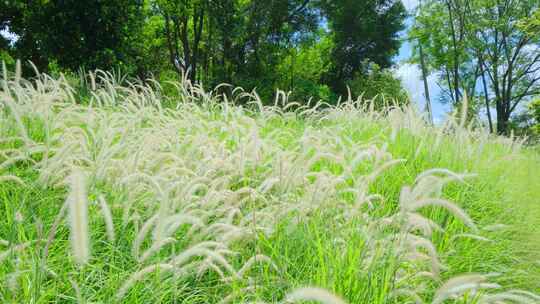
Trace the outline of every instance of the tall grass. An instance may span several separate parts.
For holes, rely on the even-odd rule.
[[[69,207],[70,238],[71,240],[73,255],[77,263],[82,264],[87,263],[90,257],[90,243],[88,227],[88,205],[86,189],[86,178],[83,172],[75,168],[69,176],[70,193],[68,195],[66,203]]]
[[[3,302],[77,301],[142,303],[155,302],[213,303],[318,301],[325,303],[459,302],[464,303],[537,302],[539,259],[534,253],[538,246],[521,244],[540,236],[536,218],[526,215],[540,210],[536,200],[517,201],[519,188],[540,196],[525,170],[539,167],[537,154],[522,146],[521,140],[488,135],[479,125],[451,115],[443,125],[431,127],[413,107],[387,109],[385,113],[375,112],[368,101],[350,99],[336,106],[289,101],[286,93],[279,92],[273,105],[264,104],[255,92],[245,92],[238,87],[230,97],[206,90],[185,80],[172,84],[178,91],[178,101],[162,95],[158,82],[128,83],[101,71],[88,74],[90,98],[82,103],[67,80],[40,74],[30,81],[4,73],[0,102],[0,199],[4,221],[1,226],[0,278],[15,280],[20,288],[0,288]],[[23,220],[14,221],[16,211]]]

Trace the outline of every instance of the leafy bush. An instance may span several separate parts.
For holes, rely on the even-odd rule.
[[[540,136],[540,98],[538,98],[532,102],[529,106],[529,110],[533,118],[535,123],[532,128],[535,133]]]
[[[5,67],[10,71],[14,70],[15,65],[15,61],[6,50],[0,50],[0,63],[4,62],[3,63],[7,66]]]
[[[400,79],[396,78],[389,69],[381,69],[376,63],[369,63],[365,63],[366,68],[363,73],[357,73],[354,79],[347,83],[353,96],[357,96],[362,95],[364,100],[372,100],[375,104],[375,108],[380,109],[388,105],[396,104],[399,105],[407,105],[410,101],[407,91],[403,87]]]

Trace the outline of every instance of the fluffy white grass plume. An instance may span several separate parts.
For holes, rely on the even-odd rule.
[[[88,224],[88,201],[86,185],[86,176],[79,168],[73,168],[71,175],[68,178],[68,182],[70,187],[67,199],[69,224],[70,228],[70,238],[73,255],[76,262],[81,265],[87,263],[90,257],[90,240]]]
[[[324,304],[347,304],[344,300],[337,296],[324,289],[313,287],[305,287],[301,288],[298,288],[287,294],[285,298],[285,303],[292,303],[302,301],[315,301]]]
[[[253,266],[255,263],[259,262],[265,262],[269,264],[275,271],[278,271],[278,268],[276,264],[274,264],[272,260],[268,257],[264,255],[260,254],[259,254],[252,257],[238,270],[237,274],[239,277],[243,277]]]
[[[447,200],[435,198],[428,198],[413,202],[410,206],[410,210],[414,210],[422,208],[428,206],[439,206],[444,208],[451,212],[455,216],[463,221],[464,225],[465,224],[474,230],[477,230],[476,226],[473,221],[464,210],[459,207],[455,204]]]
[[[139,230],[137,235],[134,241],[133,240],[132,248],[131,252],[134,257],[139,258],[140,254],[140,248],[146,237],[146,236],[152,228],[154,224],[158,219],[158,215],[156,214],[148,219],[143,225],[141,229]]]
[[[146,267],[139,271],[131,275],[128,279],[117,291],[115,297],[119,300],[123,298],[126,293],[135,283],[143,278],[147,275],[156,271],[169,272],[175,269],[174,265],[166,263],[161,263]]]
[[[69,279],[70,282],[74,290],[76,295],[77,303],[82,304],[86,302],[83,297],[78,283],[74,280],[73,279]]]
[[[221,267],[236,276],[236,273],[233,268],[216,247],[222,246],[221,244],[214,242],[202,242],[187,249],[177,256],[172,259],[167,263],[160,263],[148,266],[132,274],[116,293],[116,298],[119,299],[123,298],[126,292],[138,281],[142,280],[146,275],[156,271],[173,272],[180,277],[196,274],[198,269],[202,267],[206,269],[212,269],[223,277],[224,277],[224,272],[218,267]],[[206,257],[206,260],[191,260],[195,257]]]
[[[307,301],[311,301],[323,304],[348,304],[342,298],[324,289],[316,287],[302,287],[293,290],[286,294],[284,300],[279,302],[283,304],[292,303],[303,303]],[[219,303],[229,303],[234,295],[230,295]],[[247,302],[250,304],[267,304],[266,302],[260,301],[253,302]],[[250,291],[253,286],[249,286]]]
[[[23,186],[27,185],[19,177],[12,175],[4,175],[0,176],[0,184],[4,182],[9,182],[9,181],[17,183],[22,186]]]
[[[521,290],[510,290],[502,292],[491,294],[482,295],[477,303],[482,304],[487,304],[510,303],[535,304],[540,303],[540,296],[533,293]]]
[[[11,95],[8,86],[7,72],[3,61],[4,78],[3,81],[3,91],[0,91],[0,99],[5,106],[10,110],[16,123],[17,128],[18,127],[20,135],[23,139],[26,145],[30,145],[32,141],[29,136],[26,128],[23,123],[21,115],[15,101]]]
[[[457,174],[445,169],[431,169],[422,173],[416,178],[414,187],[404,186],[401,191],[400,194],[399,202],[401,210],[405,213],[414,213],[419,209],[429,206],[436,206],[444,208],[462,221],[466,225],[477,232],[477,228],[473,221],[465,211],[454,203],[438,197],[441,195],[443,186],[450,181],[455,180],[462,181],[466,174]],[[439,177],[434,174],[445,174],[450,177]],[[418,216],[414,217],[414,219],[418,220]]]
[[[439,304],[443,303],[448,299],[456,299],[468,294],[478,301],[474,303],[485,304],[517,303],[522,304],[531,304],[540,303],[540,296],[528,291],[514,289],[500,292],[490,293],[490,291],[502,288],[499,284],[489,282],[488,278],[499,274],[467,274],[454,277],[448,280],[437,289],[433,299],[432,304]]]
[[[12,155],[7,150],[1,151],[0,149],[0,156],[7,159],[0,163],[0,172],[6,169],[20,161],[27,161],[35,164],[36,162],[27,155],[25,155],[17,150],[12,151],[21,155]],[[17,183],[22,186],[26,186],[23,180],[14,175],[8,174],[6,175],[0,175],[0,184],[4,182],[13,182]],[[6,142],[11,141],[7,137]],[[0,143],[2,143],[2,139],[0,137]]]
[[[161,106],[159,85],[139,82],[122,87],[119,76],[97,71],[87,79],[91,90],[90,107],[74,103],[74,90],[64,78],[55,79],[40,73],[31,81],[5,79],[0,97],[8,96],[7,103],[0,101],[0,125],[8,122],[19,135],[8,134],[0,127],[0,143],[19,148],[0,149],[0,158],[8,160],[0,166],[0,171],[19,161],[27,163],[40,174],[38,182],[44,186],[62,185],[61,181],[68,180],[69,195],[49,231],[44,257],[46,262],[48,246],[54,241],[56,229],[68,212],[73,257],[80,264],[86,263],[90,256],[87,186],[84,170],[97,183],[112,187],[124,199],[113,206],[99,196],[97,202],[105,222],[108,240],[116,246],[112,208],[121,215],[122,230],[131,241],[131,255],[138,265],[117,292],[117,298],[122,299],[132,286],[157,269],[182,277],[202,275],[210,271],[217,273],[225,288],[257,278],[253,266],[257,263],[264,263],[274,269],[272,261],[261,254],[254,257],[238,256],[228,248],[235,248],[236,242],[249,242],[261,232],[271,236],[280,220],[295,215],[291,228],[320,210],[332,210],[336,215],[332,224],[346,226],[352,218],[362,219],[359,229],[370,245],[362,270],[378,259],[377,250],[399,251],[402,255],[398,261],[404,274],[395,289],[397,298],[417,299],[410,291],[418,295],[431,294],[420,286],[438,282],[445,255],[438,256],[431,238],[434,232],[445,233],[441,224],[426,216],[422,209],[429,206],[442,207],[475,231],[474,222],[458,204],[444,199],[442,189],[450,181],[462,181],[470,174],[457,174],[441,167],[420,173],[412,186],[403,186],[397,212],[383,219],[378,218],[378,207],[384,211],[387,197],[371,192],[373,180],[402,161],[386,150],[387,135],[394,140],[402,133],[415,135],[422,148],[411,147],[418,157],[429,146],[451,141],[450,147],[460,147],[457,156],[473,160],[481,156],[477,143],[489,140],[455,119],[437,130],[427,126],[422,118],[411,108],[394,108],[385,116],[370,109],[374,103],[363,104],[362,100],[348,100],[334,107],[318,102],[315,108],[288,101],[289,97],[284,91],[277,94],[274,106],[265,106],[257,95],[238,88],[228,97],[205,91],[183,78],[181,83],[171,83],[181,94],[175,111]],[[450,281],[438,291],[437,300],[441,303],[467,292],[494,286],[486,281],[465,280],[460,284]],[[288,301],[318,301],[322,303],[345,303],[341,299],[319,288],[302,288],[289,294]],[[43,121],[46,131],[44,143],[25,144],[26,130],[18,124],[17,118]],[[512,292],[486,295],[485,301],[510,301],[528,295]],[[268,133],[268,126],[291,121],[303,116],[302,128],[276,128]],[[381,126],[376,135],[363,142],[351,135],[365,131],[374,126]],[[12,252],[19,252],[24,246],[17,245],[0,254],[0,259],[10,258]],[[481,236],[463,233],[447,239],[461,241],[463,237],[484,240]],[[515,141],[507,139],[508,153],[514,151]],[[0,182],[18,181],[14,178],[0,178]],[[322,128],[311,125],[331,121]],[[170,247],[181,251],[166,251]]]
[[[0,170],[3,170],[11,166],[20,161],[26,161],[30,162],[35,163],[35,161],[27,156],[28,155],[16,155],[9,157],[9,158],[0,164]]]
[[[107,236],[110,242],[113,243],[115,240],[115,233],[113,219],[111,211],[103,195],[100,195],[98,198],[103,218],[104,218],[106,226]]]
[[[497,284],[487,282],[487,276],[479,274],[467,274],[465,275],[461,275],[450,279],[438,288],[434,296],[432,304],[441,304],[446,300],[450,298],[458,297],[468,292],[475,292],[484,289],[494,289],[501,287]]]
[[[176,242],[176,239],[175,239],[171,237],[167,237],[153,242],[151,246],[145,251],[142,254],[138,259],[139,262],[142,263],[156,253],[163,247],[169,244]]]
[[[16,245],[13,246],[7,250],[0,253],[0,263],[2,262],[11,255],[15,253],[17,253],[31,246],[34,242],[35,241],[29,241]]]

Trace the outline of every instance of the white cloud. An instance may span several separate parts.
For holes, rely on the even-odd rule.
[[[421,71],[420,67],[417,64],[403,63],[398,65],[395,70],[396,76],[400,78],[404,87],[410,95],[412,102],[414,102],[420,110],[424,110],[426,100],[424,92],[424,88]],[[440,94],[440,89],[437,83],[437,76],[433,74],[428,76],[427,80],[433,112],[433,114],[435,121],[440,121],[445,115],[446,110],[437,100],[437,98]]]
[[[0,35],[7,39],[12,43],[13,43],[18,40],[19,37],[16,34],[9,31],[9,27],[5,28],[0,30]]]
[[[402,0],[402,2],[406,9],[410,12],[416,8],[418,4],[419,0]]]
[[[396,75],[402,80],[403,85],[408,92],[414,102],[415,101],[420,106],[424,104],[425,100],[422,80],[421,79],[421,71],[418,65],[414,64],[407,63],[403,63],[399,65],[395,71]]]

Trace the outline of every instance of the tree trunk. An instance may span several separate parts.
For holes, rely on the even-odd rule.
[[[202,7],[194,14],[193,21],[193,31],[194,33],[193,48],[191,56],[192,70],[190,74],[190,78],[193,84],[197,79],[197,71],[200,51],[199,47],[202,35],[202,31],[204,23],[204,8]]]
[[[424,56],[421,43],[419,43],[419,51],[421,67],[422,71],[422,75],[424,86],[425,95],[426,101],[426,109],[428,113],[428,117],[430,125],[431,124],[433,124],[433,117],[430,98],[429,91],[429,89],[427,79],[427,73],[425,63]]]
[[[174,40],[175,37],[170,28],[170,18],[168,14],[164,14],[165,22],[165,31],[167,43],[167,45],[169,53],[169,59],[171,64],[178,73],[180,74],[181,72],[176,63],[177,57],[178,55],[175,51],[175,47],[174,47],[177,43],[175,39]]]
[[[486,112],[487,114],[489,127],[490,133],[493,133],[493,126],[490,109],[489,104],[489,100],[486,80],[485,77],[485,73],[483,65],[483,60],[484,59],[480,58],[479,63],[481,71],[481,75],[482,79],[483,87],[485,99]]]
[[[454,102],[457,103],[459,102],[460,93],[459,92],[459,54],[457,44],[457,40],[455,28],[454,24],[453,11],[452,4],[451,6],[450,0],[447,0],[446,2],[449,14],[449,20],[451,33],[454,52],[453,73],[454,79]]]
[[[498,112],[497,119],[497,133],[500,135],[507,135],[508,133],[508,122],[509,118],[505,113],[501,113],[501,115],[500,116]]]

